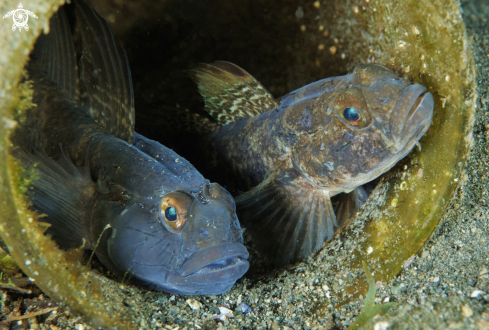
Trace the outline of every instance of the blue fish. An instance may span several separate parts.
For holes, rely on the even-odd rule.
[[[64,249],[81,248],[93,250],[100,261],[110,270],[123,276],[127,275],[150,288],[174,294],[220,294],[230,289],[249,268],[248,253],[243,244],[242,233],[232,196],[218,184],[209,182],[190,163],[168,148],[139,134],[134,131],[134,100],[130,69],[125,52],[115,39],[109,26],[91,7],[80,0],[61,8],[50,20],[50,33],[39,37],[28,65],[29,78],[34,82],[33,102],[38,105],[29,110],[12,136],[15,147],[12,152],[25,168],[32,168],[35,174],[32,186],[28,194],[34,209],[46,216],[40,219],[50,225],[46,232]]]

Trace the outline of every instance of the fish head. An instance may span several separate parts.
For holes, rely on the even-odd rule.
[[[299,145],[293,151],[293,164],[302,174],[316,184],[330,191],[332,195],[341,192],[348,192],[374,179],[391,168],[410,152],[430,126],[432,119],[434,102],[432,94],[422,85],[410,83],[407,79],[400,77],[387,67],[372,64],[357,66],[352,73],[337,80],[335,89],[318,97],[309,109],[312,118],[310,132],[315,134],[302,134]]]
[[[198,193],[190,193],[184,190],[178,190],[164,194],[160,197],[149,198],[124,210],[111,224],[112,232],[106,243],[111,262],[119,271],[128,272],[133,278],[154,289],[176,294],[220,294],[230,289],[234,284],[249,269],[248,253],[243,244],[242,233],[236,214],[234,200],[228,192],[216,183],[206,183]]]

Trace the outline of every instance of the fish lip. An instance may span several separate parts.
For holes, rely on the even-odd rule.
[[[243,262],[248,264],[249,253],[243,244],[239,243],[224,243],[207,248],[196,253],[189,257],[182,265],[178,272],[182,277],[197,276],[212,273],[220,272],[228,270],[232,268],[243,266]]]
[[[394,143],[391,150],[396,153],[404,149],[406,144],[413,140],[418,141],[421,137],[428,129],[431,124],[433,113],[434,102],[432,94],[423,86],[418,84],[414,84],[409,86],[405,89],[400,97],[396,106],[397,110],[390,121],[390,130]]]

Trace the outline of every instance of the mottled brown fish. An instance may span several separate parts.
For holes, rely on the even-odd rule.
[[[250,74],[232,63],[220,61],[212,64],[201,64],[189,72],[205,101],[205,109],[220,125],[205,125],[215,129],[208,134],[205,143],[208,163],[212,165],[224,179],[221,183],[229,185],[234,182],[234,188],[246,192],[236,197],[238,214],[247,227],[260,251],[277,264],[283,264],[300,260],[320,249],[326,239],[331,239],[338,224],[330,198],[340,193],[351,193],[346,201],[358,207],[366,196],[361,187],[387,171],[410,152],[431,124],[434,104],[433,98],[426,88],[400,77],[387,67],[380,65],[359,65],[351,74],[320,80],[292,92],[277,100]]]

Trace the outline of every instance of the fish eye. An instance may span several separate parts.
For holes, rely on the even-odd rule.
[[[177,214],[176,209],[172,206],[170,206],[165,209],[165,219],[169,221],[173,221],[177,220]]]
[[[161,218],[163,218],[164,222],[170,229],[174,230],[178,230],[182,229],[186,222],[189,211],[193,201],[192,197],[180,192],[174,192],[164,196],[160,207],[161,213]]]
[[[343,118],[351,124],[356,125],[354,124],[362,119],[358,111],[353,107],[347,107],[343,109]]]
[[[361,89],[357,87],[353,87],[344,91],[337,96],[334,101],[334,108],[339,119],[345,124],[351,127],[351,128],[360,129],[367,127],[371,121],[369,118],[368,106]]]

